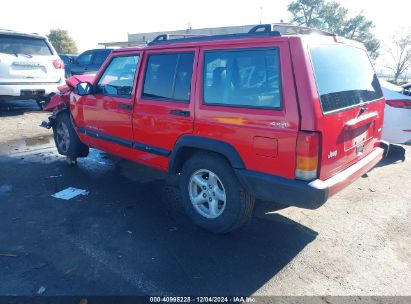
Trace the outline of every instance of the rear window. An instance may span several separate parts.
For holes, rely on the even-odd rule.
[[[383,97],[379,83],[369,59],[365,51],[354,47],[343,45],[323,45],[310,48],[310,52],[318,91],[323,112],[325,113],[339,110],[375,100]]]
[[[16,36],[0,35],[0,53],[13,54],[38,55],[42,55],[46,56],[49,55],[53,55],[51,50],[44,39],[33,38],[29,37],[20,37]]]
[[[142,98],[155,99],[175,101],[189,102],[190,98],[191,83],[194,58],[194,53],[173,53],[171,54],[163,54],[149,55],[147,62],[146,72],[145,77]]]

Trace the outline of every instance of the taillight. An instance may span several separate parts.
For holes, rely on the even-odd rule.
[[[54,61],[53,59],[53,64],[56,69],[64,69],[64,62],[60,59],[55,59]]]
[[[392,107],[399,108],[411,109],[411,100],[403,99],[405,100],[392,100],[386,101],[386,104]]]
[[[312,180],[317,177],[319,156],[319,134],[314,132],[299,132],[298,134],[296,152],[296,167],[295,174],[297,179],[306,180]]]

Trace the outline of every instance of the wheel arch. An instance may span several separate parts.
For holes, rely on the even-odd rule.
[[[170,157],[168,171],[170,175],[175,175],[179,173],[185,161],[193,154],[201,152],[213,152],[225,158],[233,168],[240,169],[244,169],[245,165],[238,152],[232,145],[224,141],[205,137],[187,135],[180,138],[175,145]]]

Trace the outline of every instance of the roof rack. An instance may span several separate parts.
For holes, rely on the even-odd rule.
[[[148,45],[173,43],[209,40],[230,39],[251,37],[256,36],[265,36],[269,35],[278,36],[281,34],[277,31],[269,31],[267,27],[260,31],[260,27],[264,25],[259,25],[252,28],[249,32],[245,33],[226,34],[216,35],[192,34],[162,34],[158,36],[150,42],[149,41]],[[183,36],[183,38],[169,39],[175,36]]]
[[[335,34],[325,31],[317,29],[301,26],[284,23],[276,23],[272,24],[262,24],[254,26],[246,33],[238,33],[230,34],[214,35],[192,34],[163,34],[159,35],[152,40],[148,45],[162,44],[208,40],[231,39],[252,37],[259,36],[278,36],[282,35],[303,34],[317,34],[329,36],[335,36]],[[170,39],[173,37],[183,37],[181,38]]]

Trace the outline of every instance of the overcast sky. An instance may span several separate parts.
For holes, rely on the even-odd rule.
[[[262,23],[278,22],[282,19],[287,22],[290,17],[286,7],[292,0],[254,0],[242,1],[206,0],[202,1],[188,0],[151,0],[147,1],[127,0],[100,1],[74,0],[3,0],[0,15],[0,28],[45,34],[51,29],[66,29],[76,42],[80,52],[97,46],[97,42],[122,41],[127,41],[127,33],[185,29],[189,23],[194,28],[226,26],[234,25],[255,24],[259,23],[260,17],[260,7],[262,7]],[[390,34],[399,28],[411,26],[411,0],[391,0],[387,1],[371,0],[339,0],[341,4],[349,9],[349,14],[355,14],[363,10],[366,17],[374,22],[376,26],[374,32],[381,41],[386,41]]]

